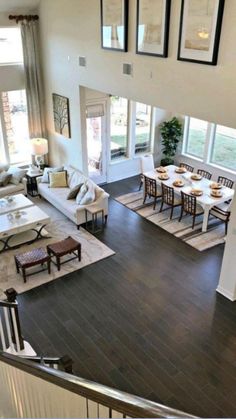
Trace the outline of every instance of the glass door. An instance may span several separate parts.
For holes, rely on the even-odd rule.
[[[105,115],[101,116],[95,116],[87,117],[87,143],[88,165],[88,170],[89,176],[94,182],[98,184],[105,183],[107,179],[106,178],[106,138],[105,119]]]

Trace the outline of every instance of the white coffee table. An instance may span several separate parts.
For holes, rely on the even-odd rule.
[[[26,208],[30,207],[34,205],[32,201],[31,201],[22,194],[16,194],[18,195],[13,195],[11,196],[12,200],[11,202],[8,202],[6,198],[1,198],[0,201],[0,215],[6,214],[17,210]]]
[[[35,241],[44,238],[48,237],[48,233],[45,229],[46,225],[50,223],[50,217],[37,206],[34,205],[32,206],[21,210],[25,213],[19,218],[10,218],[12,214],[6,214],[0,215],[0,253],[7,250],[17,247],[22,244]]]

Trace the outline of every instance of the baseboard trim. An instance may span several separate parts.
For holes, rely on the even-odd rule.
[[[218,286],[216,290],[219,293],[228,299],[233,302],[234,301],[236,301],[236,296],[232,293],[231,293],[219,286]]]

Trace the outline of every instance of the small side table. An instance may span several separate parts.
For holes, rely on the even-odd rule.
[[[86,221],[86,230],[87,230],[93,233],[93,234],[104,230],[105,221],[104,210],[95,206],[92,206],[85,209]],[[88,216],[90,215],[92,219],[92,228],[91,231],[88,227]],[[100,227],[98,225],[98,217],[101,216],[101,220]]]
[[[38,193],[37,182],[37,177],[42,176],[42,174],[43,172],[35,174],[28,172],[26,173],[27,185],[27,192],[30,196],[35,197],[39,195]]]

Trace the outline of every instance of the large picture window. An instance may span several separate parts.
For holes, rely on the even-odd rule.
[[[25,90],[16,90],[18,91],[2,92],[1,97],[0,96],[2,110],[1,115],[2,134],[0,137],[1,145],[0,143],[1,155],[1,161],[3,155],[3,160],[10,164],[14,164],[29,163],[31,158],[27,114],[26,95]]]
[[[203,159],[204,155],[204,151],[206,139],[207,130],[208,122],[193,118],[188,118],[188,120],[186,121],[188,125],[186,147],[186,152],[191,155],[192,155],[201,159]]]
[[[236,130],[223,126],[217,125],[213,146],[211,161],[213,163],[236,171]]]
[[[111,130],[110,134],[111,142],[110,148],[111,150],[111,161],[118,158],[127,157],[128,151],[128,100],[117,96],[111,96],[111,116],[110,120]]]
[[[200,159],[205,163],[211,165],[216,165],[222,167],[222,169],[227,169],[236,172],[236,129],[214,124],[194,118],[185,117],[185,132],[182,153],[190,157]]]

